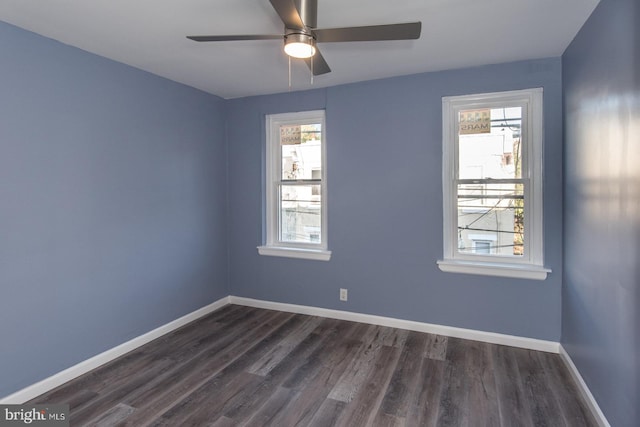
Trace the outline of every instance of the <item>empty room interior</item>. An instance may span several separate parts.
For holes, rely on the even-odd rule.
[[[0,7],[0,418],[25,417],[29,409],[62,404],[66,425],[483,426],[640,426],[640,3],[636,0],[417,1],[259,0],[158,1],[2,0]]]

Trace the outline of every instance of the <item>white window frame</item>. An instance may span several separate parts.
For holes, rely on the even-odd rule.
[[[326,131],[325,110],[320,110],[266,115],[265,188],[266,207],[265,216],[266,240],[263,245],[257,248],[260,255],[275,256],[326,261],[330,260],[331,252],[328,248],[327,196]],[[279,240],[279,198],[278,189],[281,184],[291,182],[282,180],[281,173],[281,163],[282,159],[280,141],[280,125],[302,125],[310,123],[321,123],[322,129],[321,153],[322,169],[320,182],[309,180],[301,180],[293,181],[293,184],[311,184],[320,185],[321,191],[321,230],[319,243],[285,242]]]
[[[543,88],[458,96],[443,97],[443,243],[443,259],[436,262],[442,271],[448,272],[544,280],[551,271],[544,267],[543,224]],[[460,110],[487,108],[501,108],[507,106],[523,106],[521,137],[523,142],[522,163],[522,177],[524,184],[524,216],[525,220],[524,253],[522,257],[460,253],[457,248],[458,234],[457,190],[458,164],[458,134],[457,124]]]

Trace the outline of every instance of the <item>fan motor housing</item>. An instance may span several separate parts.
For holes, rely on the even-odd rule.
[[[309,32],[299,30],[295,30],[287,29],[284,38],[286,43],[292,43],[296,42],[308,44],[315,46],[316,42],[315,37]]]

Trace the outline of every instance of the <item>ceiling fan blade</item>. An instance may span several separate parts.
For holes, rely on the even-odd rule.
[[[316,48],[316,52],[313,57],[304,59],[308,67],[311,69],[314,76],[325,74],[331,72],[330,68],[323,56],[321,55],[320,50]]]
[[[399,40],[416,39],[420,38],[421,28],[421,22],[381,25],[324,29],[319,29],[311,30],[317,42],[342,42],[365,41]]]
[[[219,36],[213,35],[205,35],[203,36],[187,36],[187,38],[199,42],[224,41],[256,40],[264,40],[279,39],[283,39],[283,35],[223,35]]]
[[[285,25],[286,28],[293,29],[304,29],[304,24],[296,7],[293,0],[270,0],[271,4],[278,14]]]

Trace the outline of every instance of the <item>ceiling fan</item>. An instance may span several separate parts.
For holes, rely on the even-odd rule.
[[[269,0],[283,22],[285,29],[284,34],[270,35],[216,35],[186,36],[190,39],[199,42],[224,41],[284,39],[284,50],[289,56],[304,59],[314,75],[328,74],[331,70],[315,44],[329,42],[345,42],[419,39],[421,31],[421,22],[323,29],[317,29],[317,0]]]

